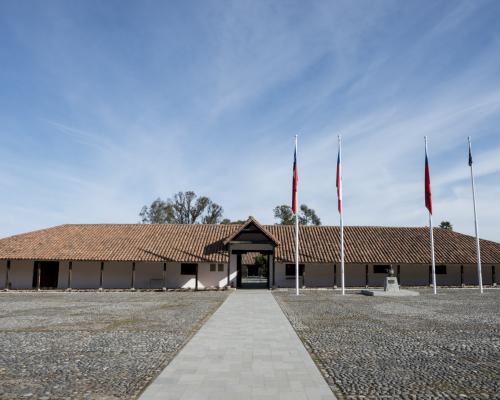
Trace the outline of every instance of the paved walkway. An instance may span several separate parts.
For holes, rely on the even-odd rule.
[[[336,399],[270,292],[266,290],[236,290],[226,301],[147,389],[141,397],[142,400],[161,400],[172,399],[191,400],[258,399],[319,400]]]

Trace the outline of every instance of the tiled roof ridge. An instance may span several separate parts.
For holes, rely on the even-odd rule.
[[[42,228],[27,232],[30,233],[68,226],[208,226],[213,227],[217,226],[228,227],[240,227],[245,224],[207,224],[197,223],[193,224],[171,223],[122,223],[104,222],[102,223],[67,223],[54,225],[46,228]],[[374,228],[407,229],[423,228],[428,229],[428,226],[405,226],[383,225],[361,225],[353,224],[351,225],[344,225],[344,228]],[[304,228],[310,229],[339,227],[339,225],[299,225],[300,230]],[[279,224],[259,224],[265,228],[272,227],[280,227],[295,228],[295,225]],[[432,228],[450,232],[463,234],[463,233],[436,226]]]
[[[30,234],[37,234],[61,228],[67,226],[71,225],[69,224],[58,224],[60,225],[56,225],[44,228],[36,229],[31,231],[19,233],[4,237],[0,238],[0,241],[7,239],[13,239],[17,237],[24,236]]]
[[[215,224],[208,225],[156,224],[126,223],[122,224],[102,223],[98,224],[64,224],[0,239],[0,259],[10,259],[121,260],[153,261],[166,260],[185,262],[227,262],[227,249],[223,242],[242,226]],[[362,225],[345,226],[347,262],[428,263],[430,258],[428,227],[360,226]],[[300,226],[300,258],[305,262],[336,262],[339,257],[339,226]],[[470,235],[435,227],[436,262],[453,263],[475,263],[475,237]],[[276,258],[281,262],[294,259],[294,225],[263,225],[281,243],[276,248]],[[500,263],[500,243],[489,240],[481,239],[481,252],[484,263]]]
[[[280,241],[263,225],[252,216],[250,216],[244,224],[239,225],[237,229],[230,235],[224,240],[224,244],[226,244],[230,241],[234,239],[240,232],[248,226],[248,225],[253,224],[265,235],[273,242],[277,245],[279,245]]]

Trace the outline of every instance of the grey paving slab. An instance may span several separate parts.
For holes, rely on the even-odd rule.
[[[335,398],[332,392],[270,292],[266,290],[238,290],[229,296],[225,302],[146,390],[140,398],[144,400],[158,400],[231,399],[246,400],[265,399],[330,400]]]

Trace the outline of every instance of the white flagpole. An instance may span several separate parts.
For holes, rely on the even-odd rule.
[[[433,231],[432,214],[429,209],[429,221],[430,235],[431,249],[432,271],[432,275],[433,293],[437,295],[436,279],[435,264],[434,243]],[[424,137],[425,143],[425,153],[427,158],[427,162],[428,162],[427,141],[427,136]]]
[[[429,217],[430,235],[431,247],[432,267],[432,272],[433,292],[435,294],[437,294],[436,279],[435,264],[434,245],[433,230],[432,215],[429,211]]]
[[[480,247],[480,243],[478,229],[478,223],[476,209],[475,190],[475,186],[473,170],[473,164],[471,154],[471,139],[469,135],[468,139],[469,147],[469,161],[471,177],[472,190],[473,202],[474,216],[475,228],[476,242],[477,262],[477,266],[478,282],[480,290],[480,293],[483,293],[482,272],[481,262]]]
[[[344,257],[344,246],[343,223],[343,207],[341,207],[340,212],[340,236],[341,258],[341,277],[342,295],[345,295],[345,280]],[[340,194],[342,194],[342,172],[341,141],[341,137],[342,136],[338,135],[339,155],[339,180]],[[340,200],[342,201],[342,197]]]
[[[296,209],[295,218],[295,264],[296,286],[296,294],[298,297],[299,293],[299,232],[298,209]],[[297,149],[298,135],[295,135],[295,150],[296,156],[298,159]],[[296,205],[298,205],[298,196],[297,194],[296,197]],[[298,186],[297,188],[297,193],[298,195]],[[296,168],[298,168],[297,164]],[[297,163],[298,164],[298,160]]]
[[[340,215],[340,236],[341,256],[341,279],[342,291],[342,295],[345,295],[345,280],[344,259],[344,248],[343,227],[343,223],[342,212]]]

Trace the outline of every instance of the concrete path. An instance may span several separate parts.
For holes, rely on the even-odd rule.
[[[236,290],[225,302],[146,390],[140,398],[144,400],[161,400],[172,399],[191,400],[258,399],[319,400],[336,399],[270,292],[266,290]]]

